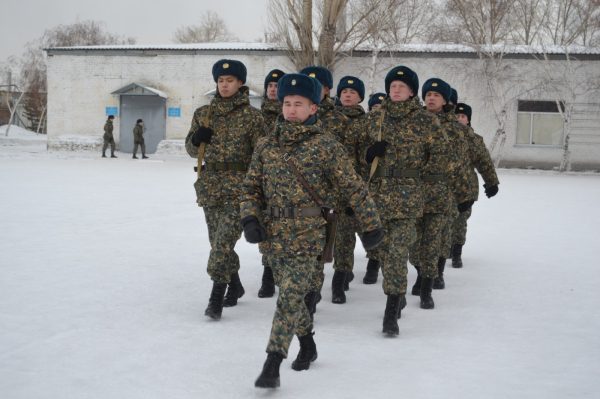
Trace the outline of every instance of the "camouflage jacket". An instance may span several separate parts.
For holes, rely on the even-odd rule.
[[[192,135],[203,123],[204,117],[208,115],[209,119],[208,125],[214,131],[210,143],[206,145],[204,158],[205,167],[195,184],[198,206],[210,206],[228,204],[238,205],[241,192],[241,185],[248,166],[252,157],[253,150],[257,141],[265,132],[263,119],[261,113],[250,105],[247,87],[243,86],[237,94],[230,98],[223,98],[218,95],[207,105],[201,107],[196,110],[193,116],[190,129],[185,141],[187,153],[192,157],[198,157],[198,147],[194,146],[191,140]],[[241,170],[214,170],[223,166],[232,165]]]
[[[317,115],[321,125],[323,132],[333,135],[344,147],[348,151],[352,149],[355,138],[348,136],[350,135],[349,126],[350,122],[349,118],[337,110],[334,102],[331,98],[326,96],[319,105]]]
[[[136,124],[133,130],[134,142],[135,143],[143,143],[144,141],[143,135],[144,129],[142,125]]]
[[[438,123],[434,115],[422,109],[417,97],[404,102],[393,102],[386,98],[383,102],[381,108],[368,114],[364,136],[360,139],[361,147],[361,162],[365,163],[364,169],[370,170],[370,164],[366,164],[365,160],[367,149],[379,140],[379,134],[381,130],[381,140],[389,143],[386,149],[385,156],[378,161],[377,171],[370,181],[369,191],[376,203],[381,217],[386,220],[416,218],[422,216],[423,208],[423,200],[420,173],[425,167],[430,156],[431,148],[434,132]],[[378,176],[379,172],[387,174],[399,174],[403,176]]]
[[[337,110],[347,117],[349,121],[347,125],[348,130],[345,136],[345,148],[352,160],[359,175],[364,175],[360,171],[359,167],[361,164],[359,157],[359,142],[360,132],[364,131],[365,123],[367,119],[364,108],[360,105],[349,107],[338,107]]]
[[[329,135],[322,133],[319,121],[313,125],[305,125],[288,122],[280,118],[273,134],[261,139],[253,155],[252,161],[244,182],[240,209],[242,218],[252,215],[256,216],[267,230],[267,240],[262,252],[315,256],[322,252],[325,241],[325,219],[321,216],[290,218],[279,218],[271,216],[271,208],[296,208],[319,207],[299,181],[283,157],[284,152],[290,155],[292,160],[310,185],[327,204],[337,199],[333,193],[341,192],[348,203],[353,207],[361,231],[370,231],[381,227],[375,204],[368,194],[366,185],[354,171],[347,159],[343,147]]]
[[[469,168],[469,177],[474,187],[473,197],[477,201],[479,193],[478,180],[474,170],[475,168],[482,177],[486,185],[490,186],[499,184],[499,182],[492,159],[483,139],[481,136],[475,133],[473,129],[469,127],[466,135],[468,144],[469,156],[471,163],[471,168]]]
[[[265,98],[261,105],[261,111],[264,119],[265,127],[268,132],[272,132],[275,126],[276,121],[278,117],[282,110],[282,104],[275,100],[270,100]]]
[[[107,140],[113,139],[113,124],[112,120],[107,120],[104,126],[104,133],[103,137],[106,141]]]

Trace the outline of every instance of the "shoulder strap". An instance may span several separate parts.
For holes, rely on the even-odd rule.
[[[302,174],[298,168],[293,161],[292,156],[284,150],[280,144],[280,148],[282,152],[282,157],[294,174],[299,182],[319,207],[324,207],[325,203],[322,198],[318,195]]]
[[[374,175],[378,166],[379,157],[375,157],[371,165],[368,182],[370,182],[371,179]],[[382,109],[380,118],[379,122],[378,141],[382,141],[382,128],[385,116],[385,109]]]

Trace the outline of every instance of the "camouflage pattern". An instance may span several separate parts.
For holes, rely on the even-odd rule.
[[[261,105],[261,111],[264,119],[265,127],[267,132],[272,132],[275,127],[275,125],[277,118],[281,113],[282,105],[279,101],[275,100],[269,100],[266,97]]]
[[[114,154],[115,148],[115,143],[113,135],[113,121],[109,119],[105,123],[104,127],[103,144],[102,154],[103,152],[103,155],[110,144],[111,150],[111,154]]]
[[[471,186],[474,187],[474,191],[471,196],[477,201],[479,192],[478,179],[474,169],[476,169],[482,177],[486,185],[490,186],[499,184],[499,182],[491,156],[482,137],[476,133],[474,131],[471,127],[466,126],[466,137],[468,145],[469,158],[471,162],[471,166],[469,169],[469,177],[471,181]]]
[[[450,208],[450,212],[446,215],[446,219],[443,227],[441,240],[440,247],[440,257],[445,257],[443,258],[449,259],[451,255],[451,251],[453,243],[453,225],[460,214],[455,206]]]
[[[271,331],[266,352],[277,352],[287,357],[289,347],[294,335],[302,336],[310,333],[313,327],[308,310],[304,301],[304,297],[309,290],[309,283],[311,279],[311,275],[317,267],[317,258],[304,256],[296,257],[290,257],[278,256],[270,258],[269,265],[273,271],[274,279],[279,289],[279,293]]]
[[[417,219],[416,226],[416,239],[414,243],[411,247],[409,257],[410,263],[418,269],[421,276],[427,278],[434,278],[438,275],[437,262],[441,252],[441,244],[444,231],[447,225],[448,218],[447,214],[437,213],[425,213],[422,217]]]
[[[311,197],[297,180],[295,175],[282,157],[282,149],[291,154],[298,168],[311,186],[326,203],[333,204],[339,191],[355,211],[357,222],[363,231],[373,230],[381,226],[374,202],[369,196],[365,184],[356,174],[347,159],[343,147],[329,135],[323,134],[318,122],[313,125],[303,125],[280,120],[276,126],[274,133],[260,140],[254,153],[251,164],[243,184],[243,191],[241,205],[241,218],[252,215],[258,217],[267,232],[267,242],[266,247],[269,254],[283,254],[297,256],[311,256],[316,257],[322,253],[325,240],[325,220],[322,216],[294,218],[274,218],[262,209],[293,207],[304,208],[317,206]]]
[[[407,276],[408,272],[407,265],[409,249],[416,239],[416,227],[414,219],[386,219],[384,223],[385,234],[384,241],[379,252],[380,257],[376,258],[382,262],[383,286],[383,290],[386,295],[405,295],[407,291]]]
[[[212,280],[218,283],[229,283],[231,274],[239,271],[240,265],[239,258],[234,249],[237,242],[241,237],[242,229],[240,224],[239,209],[237,205],[226,205],[224,206],[206,206],[203,208],[206,222],[208,229],[209,240],[211,248],[208,261],[207,271]]]
[[[384,257],[376,260],[383,261],[384,293],[389,294],[406,294],[407,264],[409,248],[416,238],[416,219],[422,216],[423,202],[420,171],[425,168],[432,149],[433,137],[438,133],[439,125],[436,116],[422,109],[418,97],[404,102],[394,102],[385,98],[380,109],[369,113],[365,124],[366,130],[360,141],[361,160],[364,164],[364,170],[369,170],[371,166],[366,163],[365,157],[368,147],[379,140],[379,134],[381,130],[381,139],[389,143],[384,157],[379,160],[378,170],[387,170],[409,171],[418,175],[410,177],[390,177],[374,175],[369,184],[369,191],[376,203],[385,227],[386,238],[378,254]]]
[[[459,215],[455,218],[454,217],[450,232],[451,240],[449,247],[451,248],[452,245],[457,244],[464,245],[466,241],[467,227],[467,222],[470,217],[472,213],[472,209],[468,209],[470,210],[457,214]]]
[[[349,136],[350,132],[349,127],[350,122],[349,118],[336,109],[334,100],[327,96],[326,95],[319,105],[317,115],[317,117],[320,122],[323,132],[327,133],[335,137],[344,147],[349,154],[353,153],[355,140],[353,137]]]
[[[136,124],[133,130],[134,142],[134,144],[142,144],[144,143],[144,139],[143,135],[144,131],[144,127],[138,124]]]
[[[260,111],[250,106],[247,87],[243,86],[237,94],[230,98],[223,98],[218,95],[211,101],[210,105],[202,106],[195,111],[189,132],[185,140],[186,150],[190,156],[196,158],[198,154],[198,149],[191,141],[191,137],[200,126],[205,115],[210,114],[209,127],[213,129],[213,135],[210,144],[206,145],[204,160],[206,164],[230,162],[248,165],[252,157],[253,150],[258,138],[264,135],[265,130],[263,118]],[[212,206],[228,204],[239,204],[242,182],[245,175],[245,171],[226,171],[204,170],[195,184],[198,206]]]
[[[220,283],[229,282],[231,274],[239,269],[239,259],[234,250],[235,245],[241,236],[242,229],[240,224],[239,205],[242,184],[246,170],[222,170],[204,169],[194,184],[196,191],[198,205],[203,207],[211,246],[207,270],[212,279]],[[228,162],[240,165],[249,165],[255,144],[264,133],[264,121],[259,111],[250,106],[247,87],[243,86],[237,94],[230,98],[222,98],[217,94],[210,104],[199,108],[195,111],[190,129],[185,141],[187,153],[192,157],[198,157],[198,147],[194,146],[191,140],[192,135],[203,123],[205,115],[210,115],[208,126],[213,129],[211,143],[206,145],[204,160],[206,164],[212,164]]]

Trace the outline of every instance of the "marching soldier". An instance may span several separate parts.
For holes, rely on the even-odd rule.
[[[385,99],[386,95],[387,94],[379,92],[371,95],[369,99],[368,104],[369,112],[381,108],[381,104],[384,99]]]
[[[279,81],[278,96],[283,105],[283,118],[279,120],[273,133],[260,140],[253,155],[251,164],[244,181],[241,205],[241,218],[245,238],[252,243],[265,242],[269,252],[270,263],[279,289],[279,294],[267,350],[268,354],[261,373],[255,383],[255,387],[274,388],[280,385],[279,370],[282,360],[287,357],[289,346],[294,334],[300,339],[300,350],[291,368],[298,371],[308,369],[317,356],[310,315],[303,298],[311,288],[312,275],[317,271],[318,256],[323,252],[326,236],[326,221],[323,217],[329,214],[330,200],[337,200],[337,193],[342,193],[347,202],[354,210],[357,222],[365,232],[361,237],[365,248],[373,248],[381,242],[383,233],[374,202],[369,196],[365,185],[347,160],[344,148],[331,136],[323,133],[316,117],[317,105],[321,99],[321,88],[319,82],[301,74],[287,74]]]
[[[369,113],[366,125],[366,137],[360,140],[365,161],[370,167],[369,192],[377,205],[386,233],[384,242],[379,248],[376,259],[383,261],[383,289],[387,299],[383,323],[383,333],[392,336],[399,334],[398,321],[401,309],[406,305],[407,275],[407,265],[409,248],[416,238],[416,219],[422,216],[423,202],[421,190],[420,172],[425,166],[427,161],[432,132],[437,126],[436,117],[423,109],[417,95],[419,86],[417,74],[406,66],[396,66],[386,74],[385,83],[387,97],[383,100],[381,109]]]
[[[106,158],[105,152],[110,144],[111,150],[111,158],[117,158],[114,153],[115,151],[115,143],[113,135],[113,125],[114,115],[109,115],[106,122],[104,126],[103,145],[102,153],[102,157]]]
[[[137,159],[137,155],[136,157],[138,146],[141,146],[142,159],[146,159],[148,158],[145,154],[145,144],[143,134],[145,129],[144,124],[142,119],[138,119],[134,128],[133,131],[134,140],[133,159]]]
[[[454,111],[456,115],[458,122],[465,126],[468,126],[467,135],[468,146],[471,163],[469,170],[469,177],[472,182],[474,200],[478,200],[478,182],[475,170],[481,175],[484,181],[484,187],[485,193],[488,198],[495,196],[498,192],[499,181],[489,152],[482,137],[474,132],[470,122],[472,113],[472,109],[469,105],[462,103],[458,103]],[[462,257],[462,248],[466,242],[467,222],[472,212],[472,208],[458,215],[452,226],[452,247],[451,251],[452,261],[452,267],[459,268],[463,266]]]
[[[209,105],[202,106],[195,111],[189,132],[185,140],[187,153],[191,156],[199,158],[198,178],[195,183],[198,205],[203,207],[211,247],[207,270],[213,284],[208,306],[204,314],[215,320],[220,320],[223,306],[235,306],[238,299],[245,293],[239,277],[239,258],[233,249],[241,234],[241,227],[239,223],[239,201],[241,190],[241,185],[250,162],[255,144],[265,131],[263,118],[259,111],[249,105],[249,88],[245,85],[247,72],[244,64],[239,61],[223,59],[214,64],[212,70],[213,78],[217,85],[216,95]],[[223,297],[228,284],[227,296]],[[203,158],[205,163],[201,165]]]
[[[264,82],[264,98],[261,106],[261,110],[265,124],[267,135],[273,131],[277,117],[281,114],[281,104],[277,97],[278,80],[284,75],[284,72],[278,69],[272,69],[266,76]],[[261,280],[261,287],[259,288],[258,295],[259,298],[265,298],[272,297],[275,291],[275,287],[273,275],[271,268],[268,264],[268,256],[265,252],[264,244],[259,244],[259,249],[262,255],[263,273]]]

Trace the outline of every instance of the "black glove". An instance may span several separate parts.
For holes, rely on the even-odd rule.
[[[488,186],[485,184],[484,183],[485,193],[488,198],[490,198],[494,196],[498,193],[499,190],[498,185],[494,185]]]
[[[344,212],[346,215],[351,217],[355,215],[355,213],[351,207],[346,207],[344,210]]]
[[[375,157],[377,157],[384,158],[386,147],[390,144],[386,141],[377,141],[367,149],[366,158],[367,163],[372,163]]]
[[[198,146],[202,143],[210,143],[212,135],[213,135],[213,130],[210,128],[202,126],[200,126],[192,136],[191,140],[193,145]]]
[[[474,203],[474,201],[472,200],[470,201],[466,201],[462,203],[458,204],[458,206],[457,207],[459,212],[462,213],[467,211],[471,208]]]
[[[374,230],[366,232],[362,234],[361,239],[363,246],[365,250],[370,250],[376,248],[382,241],[384,236],[384,232],[382,228],[379,228]]]
[[[248,216],[243,218],[241,222],[243,227],[245,239],[250,243],[259,243],[266,240],[266,230],[260,224],[258,220],[255,216]]]

